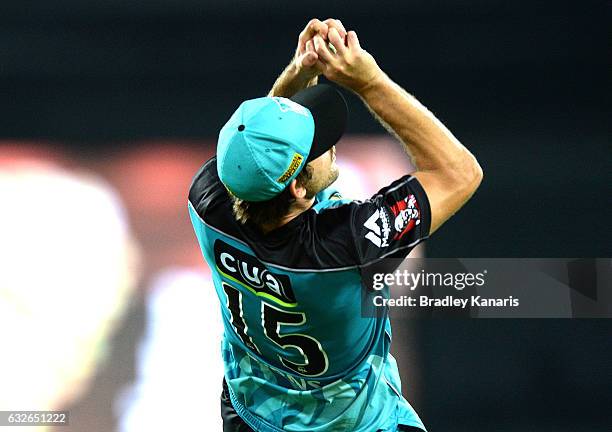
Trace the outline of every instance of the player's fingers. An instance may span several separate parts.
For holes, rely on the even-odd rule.
[[[356,31],[349,31],[347,36],[347,40],[349,49],[361,49],[360,44],[357,36],[355,32]]]
[[[323,22],[328,26],[328,29],[335,28],[343,39],[346,35],[346,30],[340,20],[329,18]]]
[[[315,50],[313,41],[309,40],[306,44],[306,51],[308,52],[312,52],[313,55],[316,56],[316,60],[312,66],[320,72],[324,72],[325,68],[325,66],[320,60]]]
[[[331,28],[328,33],[329,40],[336,50],[337,53],[342,56],[345,54],[347,49],[344,43],[344,40],[335,28]]]
[[[311,20],[299,35],[298,40],[298,52],[302,55],[305,51],[305,47],[306,41],[310,39],[310,37],[308,37],[309,29],[309,28],[314,20]]]
[[[318,20],[313,20],[310,26],[307,27],[307,34],[308,38],[310,38],[316,34],[320,34],[325,38],[327,37],[328,29],[328,25]]]
[[[298,40],[298,52],[302,55],[305,51],[305,42],[311,38],[310,34],[312,30],[312,27],[317,25],[320,21],[315,18],[310,20],[302,31],[299,35]]]
[[[338,19],[336,20],[338,27],[339,25],[340,33],[341,37],[345,38],[347,34],[347,32],[344,26],[340,20]]]
[[[326,63],[330,63],[334,61],[334,56],[330,51],[325,40],[319,35],[315,35],[313,39],[315,50],[321,60]]]
[[[298,40],[298,49],[301,54],[305,51],[305,46],[306,42],[310,39],[316,34],[321,34],[325,38],[327,38],[328,26],[326,24],[315,18],[310,20],[306,27],[300,34]]]
[[[306,46],[305,47],[307,52],[315,52],[314,45],[312,39],[311,39],[306,42]]]

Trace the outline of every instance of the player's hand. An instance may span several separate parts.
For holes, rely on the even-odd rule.
[[[316,34],[313,38],[314,49],[318,57],[317,62],[322,64],[322,73],[330,80],[354,91],[359,94],[373,83],[385,76],[373,57],[368,52],[361,48],[357,35],[354,31],[349,31],[344,39],[335,28],[329,28],[327,35],[327,40],[320,34]],[[331,43],[335,49],[335,53],[330,49],[327,42]]]
[[[328,40],[328,33],[331,28],[335,29],[339,37],[344,40],[347,33],[340,20],[330,18],[322,21],[315,18],[311,20],[300,34],[298,40],[298,44],[295,55],[294,60],[299,74],[307,79],[311,79],[323,73],[324,67],[323,63],[320,61],[313,42],[314,35],[320,35],[324,40]]]

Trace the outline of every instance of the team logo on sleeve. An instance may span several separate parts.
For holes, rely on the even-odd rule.
[[[363,226],[369,231],[365,234],[365,238],[369,240],[379,248],[389,246],[388,240],[391,232],[389,217],[384,208],[379,208],[367,219]]]
[[[396,233],[393,239],[396,240],[400,239],[407,233],[417,225],[420,224],[420,211],[415,196],[411,194],[407,197],[397,202],[391,206],[391,211],[395,217],[394,222],[394,228]]]

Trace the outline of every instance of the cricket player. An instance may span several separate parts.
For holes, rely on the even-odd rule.
[[[197,172],[189,193],[189,213],[204,257],[212,270],[214,284],[221,306],[224,331],[222,354],[225,368],[221,404],[224,431],[295,432],[357,431],[361,432],[426,430],[420,418],[402,395],[397,363],[389,353],[392,335],[386,309],[373,317],[362,316],[363,270],[386,257],[404,257],[466,203],[481,182],[482,171],[474,157],[431,112],[387,76],[361,45],[354,30],[347,32],[340,21],[312,19],[300,35],[295,56],[266,97],[244,101],[220,131],[216,155]],[[400,140],[417,170],[385,186],[364,202],[342,199],[329,187],[338,177],[335,146],[344,131],[348,112],[344,99],[332,85],[315,85],[319,74],[357,94],[381,123]]]

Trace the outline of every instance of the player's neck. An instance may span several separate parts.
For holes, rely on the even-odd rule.
[[[311,208],[315,201],[314,197],[310,199],[297,199],[291,206],[289,210],[285,216],[281,218],[278,222],[270,224],[265,224],[260,227],[264,234],[266,234],[274,230],[279,228],[288,223],[303,213]]]

